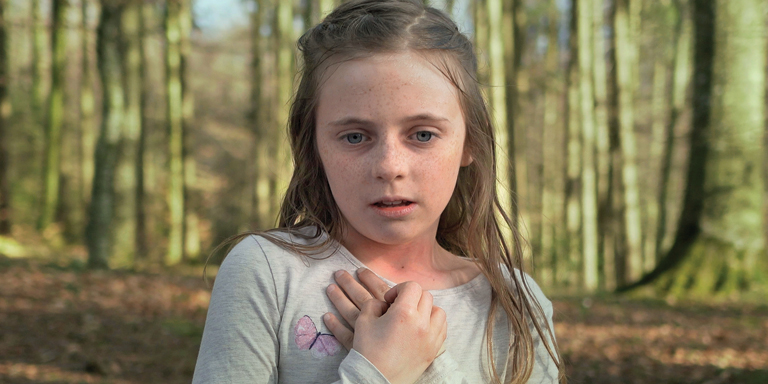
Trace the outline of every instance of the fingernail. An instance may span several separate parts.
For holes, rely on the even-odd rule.
[[[367,269],[368,268],[362,267],[361,267],[357,269],[356,273],[360,274],[361,273]]]
[[[328,292],[334,292],[336,290],[336,286],[334,285],[329,285],[327,289]]]
[[[330,313],[326,313],[323,315],[323,319],[327,321],[331,319],[331,315]]]
[[[340,270],[335,272],[335,277],[337,278],[341,277],[344,271],[342,270]]]

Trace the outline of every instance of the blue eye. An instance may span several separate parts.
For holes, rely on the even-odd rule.
[[[357,144],[363,141],[363,134],[359,133],[352,133],[344,136],[348,143],[353,144]]]
[[[433,133],[432,133],[428,131],[420,131],[416,133],[416,139],[421,142],[426,142],[432,139]]]

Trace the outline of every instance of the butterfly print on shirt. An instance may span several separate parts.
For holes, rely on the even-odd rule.
[[[300,350],[310,350],[314,357],[335,356],[341,349],[341,345],[335,337],[331,334],[327,334],[317,331],[317,328],[309,316],[305,315],[297,323],[294,328],[294,339],[296,344]]]

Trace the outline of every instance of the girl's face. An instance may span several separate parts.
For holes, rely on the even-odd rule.
[[[455,189],[459,168],[471,163],[471,157],[464,151],[465,125],[455,86],[423,56],[410,51],[382,54],[345,61],[330,67],[319,92],[316,133],[317,147],[333,196],[347,223],[346,240],[365,241],[390,245],[406,244],[419,240],[434,241],[440,216],[447,205]]]

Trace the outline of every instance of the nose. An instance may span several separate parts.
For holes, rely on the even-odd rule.
[[[397,138],[393,137],[386,137],[378,142],[373,155],[373,172],[376,179],[388,182],[404,178],[407,173],[407,150]]]

